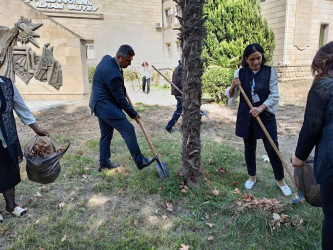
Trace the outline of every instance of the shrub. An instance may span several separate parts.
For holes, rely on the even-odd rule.
[[[203,89],[204,92],[208,92],[213,98],[216,102],[222,102],[226,103],[227,99],[225,95],[224,94],[226,88],[231,85],[231,81],[233,77],[234,69],[228,68],[224,68],[216,66],[217,67],[211,67],[207,68],[202,77]]]
[[[123,70],[124,80],[127,81],[131,81],[133,83],[135,81],[136,81],[140,82],[141,80],[141,76],[139,72],[137,70],[133,69],[125,69]]]
[[[96,69],[96,66],[88,66],[88,78],[90,85],[92,84],[93,76]]]

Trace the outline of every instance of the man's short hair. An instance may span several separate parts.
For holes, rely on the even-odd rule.
[[[121,45],[118,50],[116,54],[116,56],[120,55],[122,57],[127,57],[128,55],[135,56],[135,53],[133,49],[130,45]]]

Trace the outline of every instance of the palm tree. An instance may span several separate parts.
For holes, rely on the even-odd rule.
[[[182,117],[183,117],[181,126],[183,146],[182,147],[182,173],[186,179],[187,185],[192,186],[198,182],[198,177],[202,174],[201,165],[201,141],[200,136],[201,122],[200,105],[201,107],[202,86],[201,77],[203,73],[203,62],[201,58],[203,43],[205,36],[203,10],[204,0],[175,0],[182,9],[182,17],[178,17],[181,25],[179,37],[182,49],[183,77],[183,108]]]

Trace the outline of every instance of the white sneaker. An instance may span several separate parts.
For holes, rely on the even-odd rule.
[[[288,185],[286,184],[283,186],[281,186],[277,183],[282,192],[284,196],[288,196],[292,195],[292,192]]]
[[[255,183],[256,183],[256,179],[255,181],[247,180],[245,183],[245,188],[248,189],[252,189],[253,188]]]

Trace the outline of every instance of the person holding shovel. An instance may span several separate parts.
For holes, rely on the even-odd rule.
[[[0,193],[2,193],[5,199],[6,205],[5,209],[9,213],[16,216],[21,216],[26,214],[27,210],[22,208],[15,203],[15,186],[21,181],[19,164],[22,160],[23,156],[17,132],[13,111],[15,111],[18,116],[25,125],[29,125],[37,135],[50,135],[44,128],[39,127],[34,117],[29,109],[25,104],[17,89],[10,79],[2,76],[0,76]],[[3,217],[0,211],[0,223],[3,223]]]
[[[171,95],[174,95],[176,99],[177,102],[176,109],[171,119],[168,123],[165,129],[166,129],[167,132],[172,133],[172,129],[175,124],[178,120],[182,112],[182,93],[180,93],[172,84],[171,87]],[[182,85],[183,71],[182,64],[180,60],[178,61],[178,65],[174,71],[173,74],[172,78],[172,82],[181,90],[182,90],[183,84]]]
[[[129,103],[126,97],[126,89],[124,84],[123,71],[122,69],[128,67],[133,59],[135,53],[131,46],[127,45],[122,45],[118,50],[115,58],[107,55],[102,58],[101,62],[97,66],[93,78],[92,91],[89,105],[92,113],[94,113],[98,118],[101,135],[100,144],[100,165],[98,170],[99,172],[105,169],[112,169],[121,165],[119,164],[112,164],[110,160],[111,154],[110,147],[114,129],[118,131],[124,139],[133,159],[140,171],[155,161],[157,157],[154,157],[150,159],[143,156],[140,150],[133,125],[128,121],[124,112],[125,111],[131,118],[136,120],[137,123],[139,123],[140,116]]]
[[[295,168],[304,166],[306,160],[315,146],[314,169],[314,176],[317,182],[320,186],[320,195],[324,219],[322,225],[322,249],[325,250],[333,249],[333,200],[332,196],[333,190],[333,42],[330,42],[319,49],[313,60],[311,68],[314,75],[314,80],[308,95],[303,125],[300,132],[296,149],[295,154],[292,159],[292,164]]]
[[[272,139],[278,148],[277,129],[275,114],[277,110],[279,101],[278,80],[277,74],[275,69],[265,65],[264,49],[258,44],[250,44],[245,48],[242,59],[241,68],[235,71],[231,86],[227,89],[226,93],[229,98],[234,97],[237,87],[241,86],[244,90],[248,98],[252,103],[253,107],[251,110],[241,94],[237,115],[236,130],[236,135],[243,138],[245,149],[245,159],[249,177],[245,184],[245,189],[252,189],[256,182],[256,155],[257,139],[262,139],[267,153],[271,163],[277,184],[286,197],[292,194],[291,190],[284,181],[284,172],[282,162],[267,138],[264,133],[255,117],[259,116]]]

